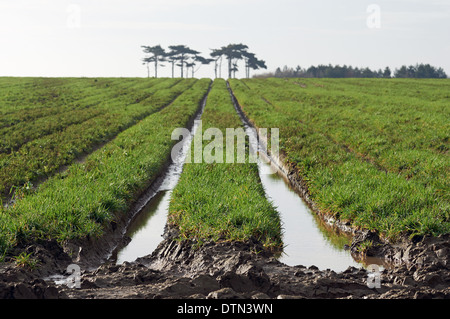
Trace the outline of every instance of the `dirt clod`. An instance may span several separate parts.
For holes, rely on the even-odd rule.
[[[375,234],[368,234],[375,244],[372,254],[378,256],[382,254],[394,267],[385,269],[380,274],[379,286],[371,286],[368,271],[363,268],[350,267],[339,274],[331,270],[321,270],[314,266],[288,266],[278,261],[269,253],[262,253],[263,247],[257,242],[209,242],[200,247],[194,242],[173,240],[169,235],[151,255],[118,265],[107,262],[94,269],[82,269],[80,276],[80,288],[70,288],[66,285],[57,285],[51,280],[42,278],[57,274],[68,276],[64,270],[73,261],[62,249],[53,242],[42,242],[27,248],[40,263],[36,269],[19,268],[12,263],[4,263],[0,265],[0,298],[23,298],[30,299],[65,298],[88,299],[156,298],[235,299],[241,298],[256,299],[326,298],[363,299],[450,298],[450,265],[449,260],[450,236],[424,237],[415,242],[406,241],[396,246],[391,246],[377,241]],[[357,244],[368,237],[356,237],[351,248],[356,250]]]

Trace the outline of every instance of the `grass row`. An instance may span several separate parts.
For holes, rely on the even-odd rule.
[[[171,139],[171,133],[175,128],[185,127],[199,109],[200,103],[209,88],[210,79],[195,81],[194,85],[186,89],[172,104],[158,112],[150,115],[135,125],[122,132],[113,140],[87,157],[85,162],[71,165],[68,170],[50,178],[34,192],[26,195],[9,208],[0,210],[0,251],[5,256],[14,246],[41,238],[51,238],[61,241],[89,236],[94,238],[102,234],[105,225],[127,213],[134,200],[156,177],[161,171],[170,155],[174,143]]]
[[[100,92],[104,95],[105,89],[110,88],[112,93],[122,87],[127,87],[135,83],[138,79],[123,79],[103,78],[99,79],[77,78],[14,78],[14,81],[8,81],[9,78],[0,78],[0,84],[4,85],[1,90],[0,99],[0,114],[2,114],[0,121],[0,128],[8,127],[23,122],[28,122],[43,116],[53,115],[69,109],[79,101],[91,98]]]
[[[246,115],[259,127],[280,127],[280,149],[288,165],[292,166],[306,182],[311,198],[318,206],[322,212],[334,215],[343,220],[350,220],[355,226],[378,230],[390,239],[395,239],[401,234],[437,234],[450,232],[450,205],[448,199],[448,154],[433,149],[431,139],[444,134],[445,120],[442,113],[434,114],[433,104],[416,111],[415,103],[418,98],[413,96],[413,101],[386,98],[365,93],[364,88],[355,89],[356,85],[343,86],[341,80],[335,80],[340,90],[329,90],[328,85],[334,81],[327,80],[322,83],[316,79],[299,79],[302,85],[287,81],[271,79],[263,82],[259,80],[231,81],[232,88]],[[423,122],[419,129],[413,124],[419,112]],[[378,89],[382,91],[386,82],[389,87],[392,82],[384,81],[377,81]],[[410,145],[415,142],[419,146],[412,152]],[[422,133],[426,142],[420,142]],[[390,87],[394,96],[396,90]],[[400,167],[406,164],[407,170]]]
[[[282,245],[281,224],[278,213],[272,204],[267,199],[259,177],[257,164],[248,162],[248,149],[245,163],[238,163],[236,157],[233,163],[226,163],[226,153],[231,150],[222,143],[215,144],[220,135],[212,136],[212,140],[201,141],[204,154],[201,163],[194,162],[194,150],[199,146],[191,146],[191,161],[185,164],[179,181],[172,194],[168,216],[168,222],[179,230],[180,238],[196,239],[200,242],[211,239],[217,241],[244,241],[250,238],[255,238],[262,242],[268,249],[280,249]],[[220,130],[225,142],[226,128],[242,128],[242,123],[234,108],[224,80],[218,79],[213,83],[202,118],[202,131],[198,130],[194,139],[202,136],[211,128]],[[236,156],[239,145],[237,140],[232,150]],[[207,160],[207,155],[218,156],[214,161]],[[222,152],[222,160],[217,160]]]
[[[44,105],[45,112],[51,111],[54,107],[58,108],[65,105],[70,105],[77,100],[91,96],[93,90],[98,89],[103,90],[109,87],[111,88],[128,87],[138,82],[142,82],[143,78],[54,78],[22,77],[8,78],[0,77],[0,86],[1,90],[0,99],[1,108],[0,112],[4,117],[0,123],[4,124],[4,119],[8,119],[8,115],[14,114],[18,111],[22,112],[33,111],[34,108],[37,116]],[[158,82],[153,79],[148,80]],[[8,124],[14,124],[14,121]]]
[[[409,90],[400,84],[389,90],[381,96],[371,92],[375,86],[381,92],[385,87],[391,87],[397,81],[370,81],[372,85],[366,92],[365,81],[359,81],[362,85],[356,86],[354,81],[313,81],[320,87],[309,85],[307,89],[275,79],[262,84],[257,91],[277,108],[324,134],[337,143],[370,161],[381,169],[402,175],[408,179],[414,179],[428,187],[433,187],[436,193],[441,195],[450,188],[448,172],[449,163],[448,152],[450,144],[448,133],[450,129],[450,124],[447,120],[450,116],[449,98],[436,101],[428,101],[422,98],[401,95]],[[428,86],[415,88],[422,91],[446,91],[442,81],[435,81],[439,89],[429,90]],[[255,88],[252,83],[248,83],[250,87]],[[309,84],[312,80],[303,82]],[[450,86],[447,81],[447,91]],[[411,86],[417,81],[412,81]]]
[[[61,101],[56,97],[52,100],[44,102],[32,108],[20,108],[16,107],[14,112],[2,115],[0,122],[4,125],[0,129],[0,133],[3,137],[0,143],[0,153],[8,153],[17,149],[22,145],[32,140],[65,128],[69,125],[79,123],[95,115],[100,115],[106,111],[103,106],[106,100],[115,99],[122,95],[135,95],[134,91],[139,90],[143,92],[154,84],[152,81],[140,82],[128,80],[123,82],[115,78],[112,83],[106,79],[101,80],[104,86],[92,79],[84,79],[84,82],[79,79],[66,80],[72,88],[70,93],[65,91],[66,96],[70,97],[70,101],[67,99]],[[0,109],[4,109],[6,105],[2,105]],[[2,95],[7,95],[3,91]]]
[[[172,79],[167,79],[150,86],[144,82],[140,82],[136,87],[124,89],[124,93],[115,98],[108,98],[108,96],[99,97],[101,102],[96,107],[100,114],[79,123],[67,126],[63,129],[41,137],[24,144],[15,152],[0,154],[0,193],[6,198],[11,191],[31,182],[53,175],[62,165],[68,165],[81,156],[92,151],[97,145],[109,141],[122,131],[135,124],[143,118],[167,105],[197,81],[192,79],[180,81]],[[41,126],[40,130],[45,130],[45,126]]]

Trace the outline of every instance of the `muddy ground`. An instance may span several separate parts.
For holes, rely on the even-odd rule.
[[[115,247],[125,244],[128,240],[123,238],[124,230],[130,221],[129,217],[118,220],[105,229],[106,235],[99,239],[91,239],[59,245],[54,241],[40,241],[17,249],[11,256],[17,256],[23,249],[36,263],[36,267],[18,266],[12,257],[0,265],[0,299],[299,299],[450,299],[450,234],[437,237],[417,237],[405,239],[393,245],[383,242],[376,233],[352,230],[349,225],[322,216],[327,222],[344,231],[353,232],[353,243],[349,248],[356,257],[360,243],[370,239],[374,245],[366,252],[367,256],[381,257],[393,267],[382,270],[379,277],[369,276],[367,269],[351,267],[340,273],[315,267],[289,266],[279,262],[256,241],[240,242],[207,242],[200,246],[196,241],[176,241],[176,233],[169,229],[158,247],[152,254],[132,262],[119,265],[105,259]],[[286,161],[277,161],[286,178],[305,200],[312,210],[321,215],[308,196],[308,191],[301,179],[292,167],[281,165]],[[70,265],[76,265],[82,273],[69,275],[66,268]],[[48,276],[60,275],[65,282],[57,284]],[[158,178],[147,191],[154,192],[162,177]],[[79,286],[71,287],[67,280],[73,278]],[[132,215],[143,205],[138,201]]]
[[[289,299],[293,298],[312,299],[420,299],[429,298],[450,299],[450,236],[415,238],[393,246],[381,242],[375,233],[363,232],[356,236],[350,249],[356,253],[359,242],[369,239],[376,243],[367,255],[383,255],[390,263],[396,263],[394,268],[381,270],[379,286],[374,277],[369,277],[367,269],[351,267],[340,273],[315,267],[288,266],[279,262],[257,242],[234,243],[226,242],[219,243],[209,242],[200,247],[194,242],[174,240],[174,236],[169,234],[152,254],[130,263],[126,262],[120,265],[108,261],[96,267],[77,256],[70,257],[67,251],[52,241],[36,243],[27,247],[27,251],[39,262],[37,268],[17,267],[13,262],[0,264],[0,299],[16,298],[37,299],[43,298],[78,299],[188,299]],[[66,272],[67,266],[74,263],[80,265],[81,275],[78,279],[79,287],[70,288],[68,284],[57,285],[51,280],[43,280],[50,275],[59,274],[69,278]]]

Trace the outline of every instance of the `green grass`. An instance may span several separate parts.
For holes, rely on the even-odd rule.
[[[180,81],[176,79],[166,79],[157,81],[144,79],[120,81],[116,79],[104,82],[96,82],[92,79],[85,79],[82,90],[92,95],[83,99],[73,101],[71,106],[61,105],[48,107],[58,113],[17,123],[4,129],[0,152],[0,194],[6,199],[11,191],[25,184],[49,177],[59,170],[64,165],[68,165],[81,156],[90,152],[98,145],[109,141],[122,131],[135,124],[140,120],[167,105],[196,81],[191,79]],[[77,84],[80,80],[71,79],[67,82]],[[56,102],[50,99],[48,103],[52,105]],[[47,108],[45,102],[40,109]],[[15,113],[22,113],[19,108]]]
[[[271,203],[267,199],[259,177],[257,164],[248,162],[248,150],[245,163],[237,163],[237,159],[232,163],[226,163],[226,152],[223,148],[223,163],[216,162],[208,164],[207,162],[195,163],[193,154],[191,163],[186,163],[179,181],[172,194],[169,210],[169,223],[178,229],[182,239],[195,239],[201,242],[211,239],[217,241],[243,241],[254,238],[260,241],[269,249],[280,249],[282,245],[281,224],[278,213]],[[208,128],[216,128],[220,129],[225,139],[226,128],[242,128],[242,123],[234,108],[224,80],[215,80],[202,117],[202,131],[198,131],[196,135],[203,134]],[[206,140],[202,142],[204,150],[211,142]],[[192,154],[194,147],[190,147]],[[238,143],[234,144],[237,149]]]
[[[100,236],[107,224],[126,213],[137,198],[161,172],[170,155],[174,143],[171,139],[171,133],[176,127],[185,127],[197,111],[210,83],[208,79],[194,80],[193,86],[187,89],[172,103],[161,111],[151,114],[121,133],[113,140],[87,157],[85,162],[71,165],[68,170],[63,173],[55,175],[39,186],[36,192],[27,193],[10,208],[0,210],[0,253],[6,253],[17,244],[29,242],[41,238],[52,238],[61,241],[79,238]]]
[[[31,270],[35,269],[38,265],[39,264],[38,260],[34,259],[32,255],[32,253],[26,254],[24,251],[14,258],[14,260],[16,267],[27,268]]]
[[[286,162],[294,168],[306,182],[311,198],[323,212],[334,215],[343,220],[351,220],[355,226],[378,230],[392,240],[403,234],[439,234],[450,232],[448,132],[450,115],[449,96],[450,82],[445,81],[338,79],[268,79],[260,80],[253,79],[240,81],[234,79],[231,83],[236,96],[248,117],[259,127],[280,127],[280,146],[282,154],[286,156]]]

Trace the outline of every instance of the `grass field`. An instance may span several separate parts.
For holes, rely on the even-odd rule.
[[[309,79],[253,79],[241,81],[232,80],[231,84],[236,96],[248,117],[259,127],[280,127],[280,148],[287,160],[307,183],[311,197],[323,212],[334,215],[340,219],[352,221],[356,226],[379,230],[391,239],[402,233],[419,234],[437,234],[450,232],[449,207],[449,170],[450,82],[437,80]]]
[[[13,205],[0,211],[0,251],[5,252],[19,243],[27,242],[41,238],[53,238],[60,241],[77,238],[100,235],[105,224],[111,222],[121,214],[125,214],[132,203],[139,195],[158,175],[170,157],[172,147],[174,143],[171,139],[171,133],[176,127],[185,127],[199,109],[200,104],[208,89],[211,80],[187,80],[182,92],[172,88],[170,94],[162,90],[155,93],[166,99],[157,99],[150,105],[153,113],[117,135],[115,139],[91,154],[81,163],[72,164],[65,172],[53,176],[39,186],[36,191],[22,194]],[[167,106],[156,113],[155,107]],[[77,133],[81,136],[86,133],[81,131]]]
[[[16,245],[40,238],[70,239],[101,235],[104,226],[128,211],[131,204],[161,171],[169,158],[173,144],[171,133],[175,128],[184,127],[192,120],[211,84],[210,79],[66,78],[0,78],[0,192],[2,203],[0,210],[0,258]],[[403,234],[440,234],[450,232],[449,174],[450,84],[448,80],[374,79],[231,79],[230,85],[245,114],[259,128],[280,128],[280,153],[305,182],[311,198],[323,212],[348,221],[358,227],[378,230],[388,238],[394,239]],[[174,192],[170,207],[169,222],[178,227],[182,238],[238,240],[255,237],[273,249],[282,245],[281,224],[276,210],[265,197],[259,179],[256,164],[193,164],[188,163]],[[203,131],[209,128],[239,128],[242,124],[234,109],[224,80],[215,80],[203,116]]]
[[[110,140],[122,131],[135,124],[140,120],[170,103],[194,82],[190,80],[181,81],[177,80],[147,81],[135,79],[120,80],[116,79],[106,79],[97,81],[92,79],[61,79],[65,84],[54,87],[49,80],[36,79],[44,82],[37,86],[46,87],[53,98],[46,98],[46,91],[42,89],[24,93],[23,103],[30,106],[17,105],[20,93],[16,87],[6,92],[5,112],[2,116],[3,128],[1,128],[2,138],[0,145],[0,193],[4,199],[17,187],[29,182],[50,176],[64,165],[68,165],[81,156],[90,152],[97,146]]]

